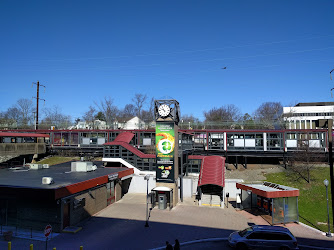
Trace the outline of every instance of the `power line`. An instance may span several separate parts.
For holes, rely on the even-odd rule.
[[[168,52],[139,54],[133,55],[123,55],[119,56],[103,57],[91,57],[75,58],[53,59],[39,59],[35,61],[51,61],[49,62],[55,61],[53,62],[62,61],[68,61],[101,60],[112,59],[131,58],[135,57],[156,56],[179,54],[191,53],[202,52],[215,51],[229,49],[248,47],[255,46],[260,46],[276,44],[293,42],[309,40],[321,38],[333,37],[334,35],[328,35],[324,36],[306,37],[295,39],[285,40],[260,43],[248,44],[241,45],[227,46],[219,48],[210,48],[194,50],[188,50],[180,51]]]
[[[43,70],[39,69],[36,71],[57,71],[76,70],[80,71],[81,70],[108,70],[117,69],[128,68],[149,67],[163,66],[170,65],[176,65],[184,63],[186,64],[193,63],[207,62],[222,61],[240,59],[247,59],[261,57],[274,56],[281,55],[285,55],[301,53],[316,51],[328,50],[329,49],[334,49],[334,46],[330,46],[332,47],[319,48],[304,50],[300,50],[276,53],[262,54],[248,56],[232,57],[217,58],[200,60],[190,60],[174,62],[162,63],[143,64],[139,65],[133,65],[115,66],[93,67],[72,68],[68,67],[64,68],[58,68],[50,69],[49,65],[48,68]],[[29,69],[30,72],[33,69]]]

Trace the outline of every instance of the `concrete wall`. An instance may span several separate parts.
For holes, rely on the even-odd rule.
[[[198,181],[198,177],[190,177],[188,176],[183,178],[183,197],[186,198],[190,198],[194,195],[195,195],[197,191]]]
[[[105,185],[102,186],[96,189],[92,190],[80,195],[71,198],[70,209],[70,225],[75,225],[79,223],[81,221],[91,216],[99,211],[103,209],[107,206],[107,189]],[[80,200],[83,200],[81,199],[85,199],[85,203],[84,205],[80,205]]]
[[[36,154],[44,154],[46,151],[46,147],[45,143],[1,143],[0,146],[0,155],[2,156],[13,155],[17,155]]]
[[[185,198],[189,198],[196,194],[197,190],[198,182],[198,176],[187,176],[183,178],[183,197]],[[145,179],[144,181],[144,176],[138,175],[134,176],[133,175],[130,185],[129,189],[129,193],[146,193],[147,184]],[[225,194],[229,192],[229,197],[232,198],[236,199],[237,195],[241,193],[241,191],[236,189],[236,183],[239,182],[245,182],[241,179],[225,179]],[[149,193],[156,185],[155,177],[151,176],[149,180]],[[178,180],[178,183],[180,183],[180,180]]]
[[[241,190],[236,188],[236,183],[240,182],[244,182],[243,179],[225,179],[225,194],[228,193],[229,193],[229,198],[232,199],[236,199],[237,195],[240,194],[241,194]]]
[[[146,193],[147,187],[147,182],[148,181],[144,180],[144,175],[136,175],[132,177],[132,178],[128,192],[131,193]],[[149,193],[155,186],[156,188],[156,183],[155,176],[153,176],[153,172],[149,179],[148,183],[149,187]]]
[[[147,191],[147,182],[148,181],[144,180],[144,175],[135,175],[137,176],[133,176],[130,185],[128,192],[131,193],[146,193]],[[184,177],[183,181],[184,193],[183,192],[184,198],[191,197],[192,197],[192,195],[196,193],[197,188],[198,178],[196,177]],[[150,193],[152,189],[156,187],[156,183],[155,176],[153,176],[153,172],[149,179],[148,185],[148,189]],[[178,183],[180,183],[180,181],[178,178]]]

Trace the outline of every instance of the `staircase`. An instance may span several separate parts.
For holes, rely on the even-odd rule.
[[[202,194],[201,201],[201,205],[204,206],[215,206],[220,207],[221,205],[220,196],[216,195],[204,194]]]

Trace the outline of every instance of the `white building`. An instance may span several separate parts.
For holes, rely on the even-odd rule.
[[[128,130],[141,129],[146,129],[146,124],[141,119],[136,116],[126,121],[123,122],[125,123],[118,123],[119,128],[122,129]]]
[[[283,107],[283,115],[286,122],[288,123],[287,126],[288,129],[316,129],[316,121],[320,119],[333,119],[334,115],[334,102],[315,102],[313,103],[299,103],[293,107]]]
[[[105,121],[102,121],[97,119],[97,120],[92,121],[94,122],[79,121],[76,126],[69,128],[70,129],[106,129],[108,128]]]

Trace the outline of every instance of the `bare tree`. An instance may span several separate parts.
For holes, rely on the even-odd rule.
[[[204,112],[205,119],[205,123],[208,124],[213,124],[214,127],[231,127],[232,124],[238,122],[241,118],[241,114],[240,109],[233,104],[228,104],[230,105],[226,105],[219,108],[213,108],[207,112]]]
[[[136,114],[136,109],[134,105],[132,104],[126,104],[123,110],[121,111],[120,112],[119,116],[123,119],[128,119],[134,117]]]
[[[52,126],[54,126],[59,129],[63,129],[67,128],[72,125],[71,118],[69,115],[64,115],[61,111],[61,109],[57,106],[53,106],[55,107],[43,109],[43,114],[44,112],[45,116],[40,125],[41,128],[49,128]]]
[[[119,113],[119,110],[117,106],[113,105],[113,99],[110,97],[104,97],[104,100],[101,101],[100,104],[99,104],[95,102],[95,104],[104,115],[107,124],[110,125],[115,121]]]
[[[245,113],[243,117],[243,129],[255,129],[256,125],[252,117],[247,113]]]
[[[273,129],[275,126],[275,122],[277,125],[281,123],[280,122],[282,110],[283,108],[280,102],[265,102],[260,105],[258,109],[254,112],[254,117],[256,117],[256,120],[260,121],[265,128],[268,128]]]
[[[28,125],[33,123],[33,109],[34,111],[32,100],[28,99],[21,98],[11,107],[5,112],[5,118],[11,120],[15,120],[17,123],[19,127],[26,128],[28,127]]]
[[[136,106],[137,116],[140,118],[142,118],[142,110],[143,106],[145,103],[147,99],[147,95],[139,94],[135,94],[134,98],[132,98],[132,102],[133,101],[135,108]]]
[[[314,151],[312,151],[311,145],[308,145],[308,141],[306,140],[301,140],[300,145],[299,144],[297,149],[293,155],[289,160],[288,164],[289,170],[293,172],[292,173],[296,174],[297,180],[301,178],[302,179],[309,183],[311,182],[311,178],[310,173],[311,170],[316,167],[316,162],[321,160],[316,156],[316,155]]]
[[[4,116],[7,119],[11,119],[17,121],[15,122],[19,122],[20,118],[21,118],[21,114],[19,110],[17,109],[19,108],[13,107],[9,107]]]
[[[16,118],[14,119],[9,117],[8,114],[8,113],[12,113],[7,111],[8,112],[0,112],[0,128],[17,128],[17,120]],[[18,119],[19,117],[19,116],[17,117]],[[16,111],[15,113],[17,113]]]
[[[97,113],[95,112],[97,112],[95,108],[93,106],[89,106],[89,110],[88,111],[84,113],[83,118],[83,119],[94,127],[94,120]]]
[[[181,122],[179,124],[180,127],[184,129],[188,129],[197,127],[200,123],[199,119],[195,117],[192,115],[183,115],[181,118]]]

